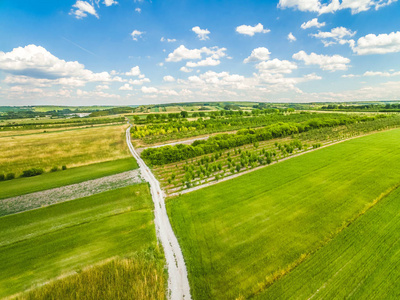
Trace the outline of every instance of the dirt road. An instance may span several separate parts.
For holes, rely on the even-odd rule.
[[[131,153],[138,162],[141,172],[142,177],[150,184],[150,189],[155,209],[154,211],[157,236],[163,246],[167,264],[169,277],[168,282],[169,295],[171,300],[191,299],[190,290],[186,268],[182,253],[176,237],[172,229],[166,210],[164,200],[164,196],[159,183],[154,176],[151,171],[137,153],[131,143],[130,130],[130,126],[126,132],[126,140]]]

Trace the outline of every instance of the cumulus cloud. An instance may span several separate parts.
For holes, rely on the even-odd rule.
[[[140,76],[141,74],[141,72],[139,66],[134,66],[136,67],[132,67],[130,71],[125,73],[126,76]]]
[[[140,14],[141,12],[141,8],[136,8],[135,11],[136,12]]]
[[[132,87],[127,83],[125,84],[118,89],[121,90],[129,91],[133,90],[133,87]]]
[[[268,29],[264,29],[263,25],[260,23],[256,24],[258,25],[252,26],[248,25],[244,25],[238,26],[235,31],[241,34],[252,36],[254,36],[255,33],[267,33],[271,31]]]
[[[141,35],[145,32],[142,32],[137,30],[133,30],[131,34],[132,38],[134,41],[138,41],[138,38],[142,36]]]
[[[198,62],[188,62],[186,63],[186,67],[194,68],[195,67],[211,66],[215,66],[220,64],[220,60],[216,60],[211,57],[207,57],[207,58]]]
[[[320,23],[318,22],[318,18],[315,18],[307,22],[304,22],[301,26],[302,29],[306,29],[314,27],[320,28],[326,25],[326,23],[324,22]]]
[[[148,94],[157,93],[158,91],[158,89],[154,87],[149,87],[143,86],[141,89],[142,93]]]
[[[376,54],[384,54],[389,53],[400,52],[400,31],[396,31],[398,32],[393,32],[389,34],[381,34],[377,35],[373,34],[369,34],[363,37],[359,38],[356,44],[352,48],[355,53],[359,55]]]
[[[263,47],[258,47],[253,50],[250,56],[243,60],[245,61],[242,62],[246,63],[258,61],[264,61],[269,59],[271,53],[270,52],[267,48]]]
[[[387,77],[400,76],[400,71],[396,72],[391,72],[371,71],[366,71],[363,75],[363,76],[372,77],[372,76]]]
[[[161,37],[160,41],[163,42],[168,42],[168,43],[172,42],[176,42],[176,39],[168,39],[167,37],[167,39],[163,37]]]
[[[202,29],[198,26],[196,26],[192,28],[192,31],[197,34],[197,37],[201,40],[205,40],[209,39],[208,35],[210,34],[210,31],[206,29]]]
[[[166,59],[167,62],[178,62],[184,60],[193,60],[202,59],[203,54],[207,55],[216,60],[222,57],[226,56],[226,48],[212,47],[211,48],[203,47],[200,49],[187,49],[184,45],[180,45],[179,47],[175,49],[172,53],[170,53]]]
[[[290,32],[287,37],[290,42],[292,42],[296,41],[296,39],[294,35],[293,36],[292,32]]]
[[[103,82],[118,81],[118,78],[114,78],[107,72],[95,73],[89,70],[85,69],[84,65],[76,61],[68,61],[62,60],[53,55],[44,48],[40,46],[32,45],[27,46],[15,48],[10,52],[5,53],[0,51],[0,69],[15,76],[20,76],[22,81],[27,79],[25,78],[31,78],[31,83],[33,79],[35,79],[42,83],[53,84],[78,85],[81,86],[88,82]]]
[[[180,71],[187,73],[189,73],[193,71],[193,69],[190,69],[184,66],[180,68]]]
[[[330,38],[335,39],[337,40],[342,39],[345,37],[351,37],[355,35],[356,33],[356,31],[351,31],[351,30],[344,27],[335,27],[337,28],[333,28],[330,32],[322,32],[320,31],[316,34],[311,34],[311,36],[322,39],[326,39]]]
[[[279,0],[278,7],[282,9],[289,8],[296,9],[300,11],[309,12],[315,12],[320,14],[329,13],[333,13],[340,10],[346,9],[350,9],[352,14],[356,14],[361,12],[370,10],[372,7],[376,10],[384,6],[390,5],[392,3],[398,0],[342,0],[342,3],[338,0],[332,0],[327,3],[323,3],[318,0]]]
[[[165,82],[174,82],[175,80],[176,79],[172,76],[169,75],[165,76],[163,78],[164,83]]]
[[[333,71],[342,70],[348,70],[348,64],[350,63],[350,59],[337,55],[330,56],[326,55],[320,55],[313,53],[308,55],[305,51],[301,51],[296,53],[292,56],[294,59],[303,61],[307,65],[318,65],[323,70]]]
[[[104,4],[107,6],[110,6],[118,4],[118,2],[114,0],[104,0]]]
[[[283,73],[287,74],[292,73],[293,70],[297,69],[297,67],[296,63],[285,60],[280,60],[275,58],[275,59],[267,61],[260,62],[260,63],[256,65],[256,67],[260,72],[275,73]]]
[[[77,19],[81,19],[87,16],[87,14],[90,14],[96,17],[96,18],[100,18],[99,17],[93,5],[85,1],[82,1],[78,0],[72,7],[70,14],[75,16]]]
[[[150,82],[150,79],[146,78],[143,78],[139,79],[131,79],[127,82],[129,82],[129,84],[134,85],[143,85],[143,83],[147,83]]]

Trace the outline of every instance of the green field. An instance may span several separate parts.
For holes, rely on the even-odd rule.
[[[308,260],[302,264],[287,276],[273,285],[264,293],[258,296],[257,299],[319,299],[399,299],[400,293],[400,188],[391,194],[366,213]]]
[[[54,205],[48,207],[0,218],[0,234],[1,238],[0,255],[0,297],[11,295],[41,284],[66,273],[81,269],[86,266],[116,256],[131,255],[150,247],[156,247],[156,238],[152,211],[153,205],[147,184],[140,184]]]
[[[111,175],[127,171],[138,168],[136,160],[132,157],[130,158],[120,159],[118,160],[100,163],[79,167],[69,169],[52,173],[46,173],[35,177],[12,179],[14,180],[0,182],[0,199],[12,197],[39,191],[63,186],[78,183],[89,180]]]
[[[233,299],[240,296],[251,297],[264,290],[276,279],[289,272],[309,255],[325,244],[356,218],[378,198],[400,182],[400,143],[400,130],[392,130],[356,139],[315,151],[216,185],[169,200],[167,206],[172,225],[178,237],[187,265],[193,299]]]

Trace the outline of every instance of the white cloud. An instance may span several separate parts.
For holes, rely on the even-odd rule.
[[[84,65],[76,61],[68,61],[62,60],[53,55],[44,48],[40,46],[32,45],[15,48],[10,52],[5,53],[0,51],[0,69],[8,73],[18,76],[30,78],[31,81],[36,80],[42,83],[46,81],[48,84],[83,85],[87,82],[104,82],[117,81],[118,78],[112,78],[108,72],[95,73],[89,70],[85,69]]]
[[[172,42],[176,42],[176,39],[168,39],[167,37],[167,39],[163,37],[161,37],[160,41],[163,42],[168,42],[168,43]]]
[[[132,67],[130,71],[125,73],[126,76],[140,76],[141,74],[141,72],[139,66],[134,66],[136,67]]]
[[[320,23],[318,22],[318,18],[315,18],[307,22],[304,22],[301,26],[302,29],[307,29],[313,27],[321,28],[322,27],[326,25],[326,23],[324,22]]]
[[[280,60],[275,58],[275,59],[267,61],[260,62],[260,63],[256,65],[256,67],[260,72],[275,73],[283,73],[287,74],[292,73],[293,70],[297,69],[297,67],[296,63],[285,60]]]
[[[136,7],[135,12],[140,13],[141,13],[141,8],[137,8]]]
[[[132,87],[127,83],[125,84],[118,89],[121,90],[129,91],[133,90],[133,87]]]
[[[389,34],[381,34],[377,35],[373,34],[369,34],[363,37],[359,38],[355,46],[352,47],[353,51],[358,55],[377,54],[384,54],[389,53],[400,52],[400,31],[396,31],[398,32],[393,32]]]
[[[335,27],[337,28],[333,28],[330,32],[322,32],[320,31],[316,34],[312,34],[310,35],[317,38],[326,39],[331,38],[337,40],[342,39],[345,37],[351,37],[355,35],[356,33],[356,31],[351,31],[351,30],[344,27]]]
[[[261,61],[268,60],[270,56],[271,53],[270,52],[267,48],[263,47],[258,47],[253,50],[250,56],[245,59],[244,60],[243,62],[245,63],[257,61]]]
[[[131,34],[133,40],[136,41],[137,41],[140,36],[141,38],[141,35],[145,32],[142,32],[137,30],[133,30],[133,32]]]
[[[202,54],[205,54],[211,57],[216,60],[222,57],[226,56],[226,48],[212,47],[211,48],[203,47],[200,49],[187,49],[184,45],[180,45],[179,47],[175,49],[172,53],[170,53],[166,59],[167,62],[178,62],[184,60],[189,60],[200,59],[202,58]]]
[[[165,82],[174,82],[175,80],[176,79],[172,76],[169,75],[165,76],[163,78],[164,83]]]
[[[291,8],[306,12],[316,12],[320,14],[328,13],[332,13],[339,10],[346,9],[350,9],[352,14],[361,13],[359,12],[367,11],[372,8],[376,10],[384,6],[389,5],[397,1],[398,0],[342,0],[342,3],[338,0],[332,0],[328,3],[322,3],[318,0],[279,0],[278,7],[282,9]]]
[[[70,14],[75,15],[75,16],[77,19],[81,19],[87,16],[87,14],[90,14],[96,17],[96,18],[100,18],[99,17],[93,5],[85,1],[81,1],[79,0],[72,6],[77,9],[76,10],[72,9],[71,10]]]
[[[350,59],[337,55],[330,56],[326,55],[320,55],[313,53],[308,55],[305,51],[301,51],[291,56],[295,59],[304,61],[306,65],[319,65],[322,70],[334,71],[341,70],[348,70],[348,64],[350,63]]]
[[[372,76],[389,77],[398,76],[400,75],[400,71],[396,72],[390,72],[372,71],[367,71],[362,75],[365,76],[372,77]]]
[[[96,89],[100,90],[109,89],[111,88],[107,85],[98,85],[97,84]]]
[[[208,34],[210,34],[210,31],[206,29],[202,29],[198,26],[196,26],[192,28],[192,31],[196,33],[198,38],[201,40],[205,40],[209,39]]]
[[[115,5],[119,3],[118,2],[114,0],[104,0],[104,4],[107,6]]]
[[[187,73],[189,73],[193,71],[193,69],[188,69],[188,68],[184,66],[180,68],[180,71]]]
[[[263,25],[260,23],[256,24],[258,25],[252,26],[248,25],[244,25],[238,26],[235,31],[241,34],[252,36],[254,36],[255,33],[267,33],[271,31],[268,29],[264,29]]]
[[[343,78],[352,78],[361,77],[358,75],[350,74],[346,74],[341,76]]]
[[[150,79],[146,78],[141,78],[143,79],[134,79],[136,80],[131,79],[127,82],[129,82],[129,84],[134,85],[143,85],[143,83],[147,83],[150,82]]]
[[[142,92],[146,94],[148,94],[157,93],[158,91],[158,89],[154,87],[149,87],[143,86],[141,89]]]
[[[207,58],[196,63],[194,62],[188,62],[186,63],[186,67],[190,67],[190,68],[202,66],[215,66],[220,64],[220,60],[216,60],[211,57],[207,57]]]
[[[290,42],[292,42],[296,41],[296,39],[294,35],[293,35],[291,31],[288,35],[288,37],[287,37]]]

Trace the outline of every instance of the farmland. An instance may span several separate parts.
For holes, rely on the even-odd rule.
[[[291,156],[308,151],[343,140],[357,136],[390,128],[397,127],[400,123],[400,118],[393,116],[393,117],[365,119],[361,122],[350,123],[343,126],[322,126],[299,133],[292,134],[287,137],[257,142],[257,139],[252,143],[226,150],[214,151],[214,153],[202,155],[173,163],[153,166],[153,171],[159,179],[165,190],[169,194],[210,182],[215,182],[221,179],[259,167],[271,164]],[[170,147],[164,147],[169,151],[160,157],[164,159],[183,149],[185,145],[178,145],[172,148]],[[209,139],[210,143],[213,147],[220,142],[225,143],[234,137],[234,135],[220,135],[225,138],[213,140],[218,136]],[[247,130],[238,131],[237,138],[242,138]],[[202,141],[196,141],[191,145],[198,145],[202,146]],[[187,149],[193,152],[194,149],[189,146]],[[254,135],[257,136],[257,130],[254,130]],[[185,150],[181,154],[186,155]],[[175,149],[175,153],[167,154],[174,151]]]
[[[0,182],[0,199],[31,193],[39,191],[82,182],[131,170],[137,168],[138,166],[136,162],[133,158],[125,158],[123,159],[93,164],[91,164],[86,166],[78,167],[52,173],[46,173],[39,176],[24,178],[19,178],[7,181]]]
[[[97,127],[81,129],[73,131],[50,132],[29,135],[0,137],[0,174],[14,173],[16,177],[20,176],[23,171],[32,168],[41,168],[47,171],[54,167],[60,168],[64,165],[69,168],[129,157],[128,149],[125,144],[124,135],[125,125],[116,125],[118,126]]]
[[[357,299],[394,299],[400,296],[399,275],[400,247],[399,243],[400,235],[400,189],[397,189],[358,219],[347,229],[342,232],[333,240],[285,277],[273,285],[265,292],[259,295],[256,299],[307,299],[311,298],[316,299],[350,298]]]
[[[400,130],[392,130],[352,140],[307,154],[195,192],[171,199],[166,204],[172,224],[182,248],[188,268],[192,294],[195,299],[233,299],[240,296],[247,298],[263,291],[283,275],[288,273],[314,252],[332,239],[378,199],[381,194],[389,191],[400,182],[400,176],[396,170],[400,167],[400,154],[398,142]]]
[[[54,205],[39,209],[0,218],[0,234],[1,238],[0,253],[0,264],[2,268],[0,275],[0,297],[11,295],[39,285],[59,276],[80,270],[86,266],[117,256],[131,257],[146,251],[154,253],[156,246],[155,228],[153,222],[152,203],[147,184],[140,184]],[[164,276],[159,268],[154,269],[160,276]],[[162,255],[158,255],[158,259],[162,259]]]

